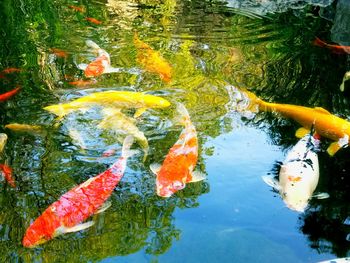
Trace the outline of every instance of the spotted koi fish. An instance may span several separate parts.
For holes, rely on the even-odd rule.
[[[190,117],[186,109],[183,104],[178,104],[177,109],[181,117],[180,121],[185,127],[178,140],[169,151],[162,165],[156,164],[152,164],[150,168],[157,175],[156,182],[156,186],[157,194],[162,197],[169,197],[186,186],[186,183],[201,181],[206,178],[202,174],[193,171],[197,163],[198,155],[198,142],[196,130],[190,119]]]
[[[98,57],[90,63],[88,64],[79,64],[78,67],[79,69],[84,70],[84,73],[86,77],[96,77],[106,73],[120,72],[120,69],[111,67],[110,55],[103,49],[100,48],[96,43],[91,40],[86,40],[86,44],[92,51],[93,52],[98,54]]]
[[[128,157],[134,153],[129,150],[133,142],[133,136],[127,136],[124,141],[121,156],[109,169],[98,175],[75,187],[60,197],[60,199],[52,204],[30,225],[25,234],[22,243],[24,247],[34,247],[47,241],[61,234],[83,230],[93,225],[93,222],[81,223],[94,214],[101,212],[108,208],[105,203],[123,176],[125,170]]]

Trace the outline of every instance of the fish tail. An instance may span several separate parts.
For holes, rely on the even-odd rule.
[[[127,158],[135,154],[137,152],[130,149],[134,141],[134,137],[132,135],[128,135],[124,140],[123,142],[122,151],[122,157]]]
[[[190,120],[190,116],[187,110],[183,104],[181,103],[177,103],[176,111],[180,114],[175,118],[175,122],[185,126]]]
[[[85,42],[87,47],[91,48],[92,49],[97,50],[101,49],[94,41],[90,40],[86,40],[86,42]]]
[[[66,115],[72,111],[73,110],[70,106],[69,104],[58,104],[56,105],[52,105],[44,107],[43,109],[48,111],[56,115],[60,118],[64,117]]]
[[[320,39],[321,38],[316,37],[314,41],[313,42],[312,41],[313,45],[321,47],[326,47],[327,45],[328,44]]]

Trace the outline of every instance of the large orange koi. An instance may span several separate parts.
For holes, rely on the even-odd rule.
[[[49,206],[28,228],[22,241],[23,246],[28,247],[33,247],[45,242],[61,234],[83,230],[93,225],[93,222],[81,223],[92,215],[107,209],[104,206],[105,202],[112,193],[115,187],[121,179],[124,173],[126,166],[127,158],[134,153],[129,150],[133,142],[133,137],[129,136],[124,139],[121,157],[107,170],[100,174],[75,187],[60,197],[60,199]]]
[[[162,197],[169,197],[179,190],[183,189],[186,185],[186,183],[195,182],[202,180],[205,178],[201,173],[192,171],[196,165],[198,157],[198,142],[196,130],[190,119],[190,117],[186,109],[182,104],[178,104],[177,110],[180,114],[182,119],[181,121],[185,127],[178,140],[169,151],[162,165],[154,164],[151,165],[151,170],[157,175],[156,184],[157,194]]]
[[[149,72],[158,74],[163,81],[166,82],[170,82],[172,75],[172,69],[169,63],[161,56],[159,52],[154,50],[150,46],[139,39],[137,34],[135,32],[134,39],[134,43],[137,49],[137,62],[143,66]]]
[[[329,139],[337,141],[332,143],[331,143],[327,150],[328,153],[332,156],[340,149],[348,145],[349,144],[350,128],[350,122],[343,119],[332,114],[323,108],[319,107],[311,108],[302,106],[287,104],[270,103],[262,100],[252,93],[247,91],[245,92],[251,100],[251,102],[258,105],[260,110],[277,112],[286,117],[294,120],[304,127],[296,132],[297,137],[301,137],[308,133],[313,125],[316,132],[320,135]]]

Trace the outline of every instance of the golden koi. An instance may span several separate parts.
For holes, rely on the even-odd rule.
[[[332,156],[340,149],[348,145],[350,133],[350,122],[343,119],[332,114],[323,108],[319,107],[311,108],[302,106],[287,104],[270,103],[262,100],[252,93],[247,91],[244,91],[247,95],[253,104],[258,104],[259,110],[277,112],[284,116],[293,119],[304,127],[299,129],[296,133],[297,137],[303,137],[307,133],[309,133],[311,126],[314,126],[315,131],[322,136],[335,141],[328,147],[327,152]]]
[[[162,165],[156,164],[152,164],[150,168],[157,175],[156,182],[156,187],[158,196],[165,197],[169,197],[179,190],[183,189],[187,183],[200,181],[206,178],[202,174],[193,171],[197,163],[198,155],[198,142],[196,130],[190,119],[190,117],[184,105],[178,103],[177,110],[182,118],[181,122],[185,127],[178,140],[169,151]]]
[[[0,133],[0,153],[2,152],[6,144],[8,137],[5,133]]]
[[[120,108],[134,108],[138,109],[134,116],[139,116],[148,108],[162,108],[170,106],[170,102],[163,98],[156,96],[145,94],[140,92],[122,91],[104,91],[100,92],[92,93],[86,96],[79,98],[68,103],[62,104],[51,105],[43,108],[46,110],[58,116],[61,118],[68,114],[77,110],[85,109],[97,105]]]
[[[101,111],[103,111],[104,118],[103,119],[98,126],[99,128],[106,129],[111,129],[118,133],[122,132],[128,135],[132,135],[143,149],[144,153],[144,162],[147,157],[149,148],[148,141],[143,132],[139,130],[135,124],[135,120],[124,115],[119,109],[113,108],[105,108]]]
[[[28,132],[41,133],[43,131],[41,126],[35,125],[22,124],[16,123],[13,123],[5,125],[5,128],[15,131],[24,132]]]
[[[161,56],[159,52],[154,50],[150,46],[139,39],[137,33],[135,33],[134,36],[134,43],[137,49],[137,62],[143,66],[146,70],[152,73],[157,73],[164,82],[170,82],[172,75],[172,69],[169,63]]]

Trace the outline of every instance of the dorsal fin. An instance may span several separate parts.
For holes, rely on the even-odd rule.
[[[314,110],[319,112],[321,113],[328,114],[332,114],[330,112],[325,109],[321,107],[315,107]]]

